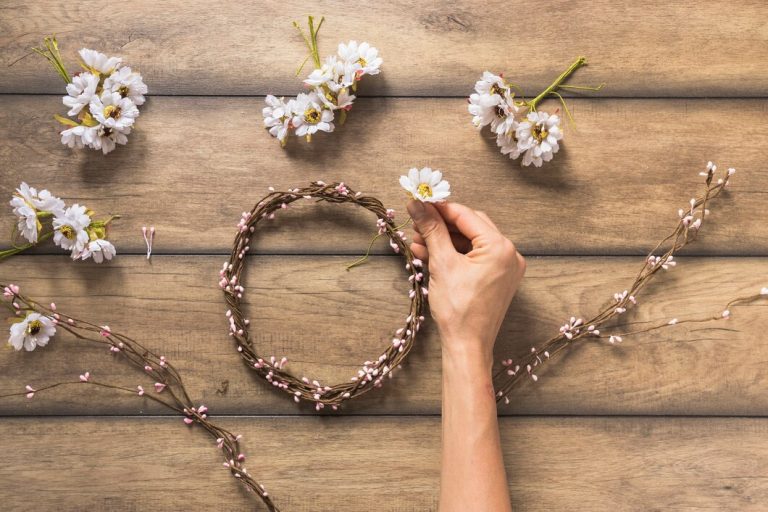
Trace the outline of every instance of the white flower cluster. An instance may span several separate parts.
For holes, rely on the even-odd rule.
[[[312,89],[309,93],[301,93],[296,98],[286,101],[284,97],[278,98],[269,94],[265,100],[266,105],[263,109],[264,126],[284,147],[288,135],[292,132],[299,136],[306,136],[309,141],[312,135],[320,131],[331,132],[335,129],[334,121],[336,111],[340,111],[340,119],[352,108],[355,97],[351,92],[355,91],[358,82],[366,75],[375,75],[379,73],[382,60],[378,55],[378,50],[365,42],[359,44],[354,40],[346,44],[339,43],[337,55],[330,56],[304,80],[304,84]]]
[[[514,92],[502,77],[486,71],[475,86],[475,92],[469,98],[468,111],[473,116],[472,123],[480,129],[489,125],[491,130],[495,135],[502,154],[507,154],[512,160],[522,156],[522,165],[541,167],[543,163],[552,160],[554,154],[559,151],[559,142],[562,138],[561,121],[559,115],[552,115],[530,106],[530,102],[515,99]]]
[[[112,259],[116,255],[116,250],[112,243],[106,240],[106,231],[109,221],[97,221],[92,219],[93,212],[78,204],[67,207],[61,199],[52,195],[48,190],[37,190],[26,183],[21,183],[10,202],[14,214],[18,217],[17,228],[19,234],[29,242],[30,246],[52,236],[55,244],[65,250],[70,251],[72,259],[85,260],[91,258],[97,263]],[[41,220],[52,217],[51,230],[42,235],[44,228]]]
[[[81,64],[85,71],[75,74],[66,87],[67,95],[63,97],[63,104],[69,108],[67,115],[78,120],[57,116],[58,121],[69,127],[61,132],[61,142],[71,148],[80,148],[87,147],[101,151],[106,154],[114,150],[117,144],[125,145],[139,113],[138,107],[144,103],[147,87],[140,74],[123,65],[120,57],[109,57],[99,52],[85,48],[80,50]]]

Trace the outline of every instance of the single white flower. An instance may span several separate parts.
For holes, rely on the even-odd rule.
[[[333,111],[325,108],[322,104],[322,101],[314,91],[308,94],[301,93],[297,96],[294,106],[294,116],[291,121],[296,130],[296,136],[312,135],[318,131],[332,132],[334,129],[333,121],[334,117]]]
[[[100,80],[95,74],[84,72],[72,77],[72,82],[67,85],[66,88],[68,95],[63,97],[63,104],[71,109],[66,113],[70,116],[77,116],[83,108],[89,104],[95,93]]]
[[[94,50],[84,48],[79,51],[79,54],[84,64],[89,68],[103,75],[109,75],[120,66],[122,59],[118,57],[108,57],[104,54]]]
[[[23,321],[11,325],[10,330],[9,344],[17,351],[22,349],[22,347],[28,351],[32,351],[37,347],[43,347],[47,345],[51,337],[55,335],[56,331],[55,324],[50,318],[35,312],[27,314]]]
[[[348,88],[342,88],[337,91],[335,97],[332,93],[327,93],[319,87],[315,92],[327,108],[333,110],[343,109],[346,110],[350,110],[354,101],[357,97],[350,94]]]
[[[501,153],[509,156],[510,159],[514,160],[518,158],[521,153],[516,136],[514,131],[503,133],[499,133],[497,136],[496,141]]]
[[[89,144],[84,143],[83,138],[86,132],[93,129],[83,125],[79,125],[63,130],[61,133],[61,143],[71,148],[81,148]]]
[[[99,96],[94,96],[91,101],[90,106],[90,112],[97,121],[106,128],[123,132],[134,124],[136,118],[139,114],[138,107],[128,98],[124,98],[118,93],[106,90]]]
[[[23,182],[22,182],[10,202],[13,209],[13,213],[18,217],[17,228],[20,234],[31,243],[37,243],[39,231],[42,227],[37,214],[41,212],[58,214],[62,213],[64,209],[64,204],[62,200],[50,194],[49,190],[42,190],[38,193],[36,189]]]
[[[358,81],[364,75],[377,75],[380,71],[380,67],[383,62],[382,58],[378,56],[378,50],[374,47],[370,46],[366,41],[358,45],[356,41],[352,40],[346,44],[340,43],[338,47],[338,55],[343,61],[352,65],[355,71],[355,77]]]
[[[336,56],[329,56],[320,68],[315,68],[304,81],[305,84],[311,87],[318,87],[329,82],[336,82],[338,76],[338,66],[339,62]]]
[[[481,80],[477,81],[475,85],[475,91],[479,94],[484,94],[504,96],[509,90],[502,77],[487,71],[485,71],[482,76]]]
[[[278,98],[272,95],[268,95],[265,99],[265,106],[262,111],[264,121],[264,125],[272,136],[275,137],[284,145],[291,126],[291,120],[294,114],[293,110],[295,101],[291,100],[285,102],[284,98]]]
[[[554,154],[559,151],[558,141],[562,139],[562,133],[560,129],[560,118],[556,115],[550,115],[542,111],[528,112],[527,118],[520,122],[516,130],[516,136],[518,140],[518,146],[523,155],[522,165],[527,166],[532,164],[537,167],[541,167],[543,163],[551,160]]]
[[[131,131],[130,127],[120,131],[106,127],[103,125],[99,125],[86,131],[83,137],[83,142],[93,149],[102,151],[105,155],[114,150],[117,144],[124,145],[128,142],[127,136]]]
[[[56,215],[64,212],[65,204],[60,198],[52,195],[48,190],[44,189],[39,191],[36,198],[33,198],[32,204],[40,211]]]
[[[490,124],[498,118],[497,114],[503,113],[503,106],[499,107],[502,102],[502,98],[498,95],[474,93],[470,95],[468,109],[469,113],[473,115],[472,123],[479,129]]]
[[[121,97],[130,99],[134,104],[138,106],[145,103],[145,95],[148,91],[147,85],[143,81],[142,77],[139,73],[133,72],[130,67],[126,66],[120,68],[110,75],[104,82],[103,89],[120,94]]]
[[[73,254],[81,252],[85,247],[89,240],[89,236],[86,229],[91,223],[91,218],[86,212],[86,207],[76,204],[66,209],[61,215],[57,215],[53,220],[53,227],[55,231],[54,238],[54,243],[58,246],[66,250],[71,250]]]
[[[80,259],[85,260],[91,257],[97,264],[101,263],[105,260],[110,261],[116,254],[116,249],[112,243],[105,239],[97,239],[90,242],[80,254],[73,254],[73,259]]]
[[[450,194],[450,183],[442,179],[442,173],[438,170],[433,171],[430,167],[426,167],[419,170],[415,168],[410,168],[408,176],[400,176],[400,183],[403,188],[410,193],[413,198],[423,202],[439,202],[445,200]]]
[[[17,226],[18,232],[31,243],[37,243],[39,230],[41,229],[41,225],[38,219],[37,211],[20,197],[13,197],[10,203],[13,208],[13,213],[18,217]]]

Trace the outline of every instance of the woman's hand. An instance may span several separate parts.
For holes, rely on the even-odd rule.
[[[490,370],[493,357],[493,345],[509,305],[523,277],[525,270],[525,260],[516,250],[512,242],[504,237],[487,215],[456,203],[427,203],[411,200],[407,206],[417,232],[411,247],[415,256],[428,264],[430,276],[429,285],[429,303],[431,313],[438,327],[443,345],[444,356],[479,362]]]

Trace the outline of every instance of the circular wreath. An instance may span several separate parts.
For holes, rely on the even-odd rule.
[[[346,400],[353,398],[381,386],[385,377],[391,377],[394,370],[403,362],[413,345],[417,333],[424,319],[422,314],[428,289],[423,285],[422,262],[413,256],[402,232],[394,221],[394,211],[386,208],[379,199],[352,190],[343,183],[326,184],[318,180],[304,188],[296,188],[283,192],[270,188],[271,192],[256,204],[250,212],[244,212],[240,221],[230,257],[221,270],[219,284],[222,289],[229,308],[226,313],[229,324],[230,333],[237,345],[237,349],[249,368],[277,388],[291,395],[298,404],[302,400],[314,403],[317,411],[328,405],[335,410]],[[276,213],[301,199],[312,199],[334,204],[350,203],[361,207],[376,215],[380,236],[386,236],[394,252],[404,256],[408,273],[410,306],[404,325],[396,331],[391,343],[377,358],[367,361],[349,381],[329,386],[305,377],[300,378],[284,370],[286,359],[277,360],[273,357],[266,358],[258,354],[257,348],[249,337],[249,320],[244,317],[241,306],[245,288],[242,277],[253,233],[260,222],[273,219]]]

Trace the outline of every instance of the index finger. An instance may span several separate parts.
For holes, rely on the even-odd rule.
[[[490,225],[472,209],[466,206],[456,203],[442,202],[444,203],[435,203],[438,210],[447,224],[453,225],[466,237],[472,240],[482,235],[488,235],[498,231],[494,226]]]

